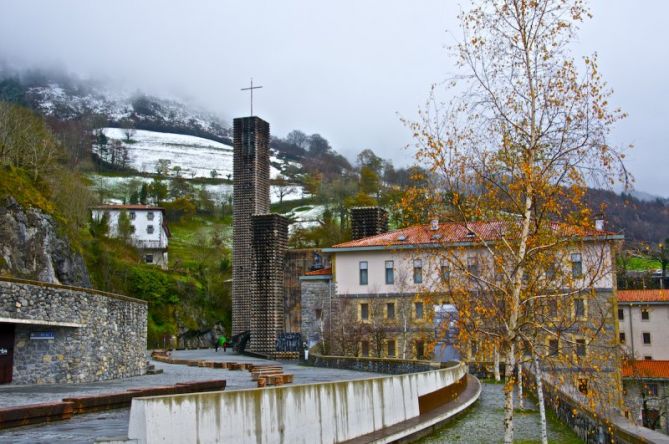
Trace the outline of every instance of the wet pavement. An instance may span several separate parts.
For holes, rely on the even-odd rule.
[[[118,380],[87,384],[17,385],[0,386],[0,407],[58,401],[66,397],[97,393],[119,392],[136,387],[145,387],[175,384],[179,382],[218,379],[227,380],[226,391],[257,387],[247,370],[235,371],[168,364],[151,361],[158,369],[164,369],[164,374],[142,376]],[[129,409],[115,410],[74,416],[71,420],[54,422],[49,424],[16,428],[0,431],[0,443],[91,443],[98,437],[127,436]],[[172,354],[174,358],[184,359],[239,362],[276,363],[284,367],[284,372],[294,374],[294,384],[369,378],[381,375],[372,373],[301,366],[293,361],[269,361],[236,354],[230,351],[225,353],[221,350],[199,350],[177,351]]]

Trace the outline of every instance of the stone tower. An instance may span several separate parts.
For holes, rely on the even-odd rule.
[[[258,353],[271,354],[275,352],[277,339],[284,330],[284,273],[288,236],[288,219],[278,214],[260,214],[252,216],[254,271],[254,280],[252,288],[252,299],[250,328],[251,332],[251,350]]]
[[[351,209],[351,219],[352,239],[355,240],[384,233],[388,231],[388,215],[387,211],[379,207],[357,207]]]
[[[234,335],[251,329],[252,303],[252,293],[254,276],[252,215],[270,213],[270,183],[269,142],[270,132],[269,123],[257,117],[234,118],[233,127],[234,146],[233,161],[233,272],[232,295],[232,334]]]

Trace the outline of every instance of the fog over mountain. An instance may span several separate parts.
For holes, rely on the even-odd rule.
[[[107,3],[78,0],[4,0],[0,17],[0,62],[18,68],[54,68],[83,77],[102,79],[119,89],[133,90],[190,101],[220,115],[225,120],[249,113],[248,95],[239,91],[252,77],[265,88],[256,91],[255,112],[272,123],[272,132],[283,137],[291,129],[322,133],[348,159],[364,148],[370,148],[399,165],[407,164],[413,155],[402,148],[411,142],[409,133],[398,117],[415,118],[418,107],[425,101],[431,85],[444,79],[454,68],[444,47],[457,37],[456,16],[460,8],[458,2],[430,0],[415,2],[394,0],[361,2],[349,0],[328,3],[290,0],[280,2],[258,1],[245,2],[215,1],[182,2],[153,0],[140,2],[123,0]],[[662,0],[646,0],[642,4],[621,0],[593,0],[594,18],[583,26],[576,55],[598,52],[604,77],[615,91],[613,102],[631,115],[617,127],[610,139],[616,144],[635,144],[627,163],[637,180],[637,189],[666,197],[663,165],[669,164],[669,148],[664,128],[669,120],[669,89],[664,78],[669,67],[668,35],[663,22],[669,11],[669,3]]]

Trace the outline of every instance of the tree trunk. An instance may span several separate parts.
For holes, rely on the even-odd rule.
[[[537,396],[540,414],[541,436],[541,444],[548,444],[547,433],[547,426],[544,397],[542,381],[542,374],[538,358],[535,354],[533,357],[534,361],[534,366],[536,382],[536,386]]]
[[[513,428],[513,413],[514,395],[513,391],[514,387],[514,379],[513,375],[515,363],[514,348],[512,344],[506,353],[505,368],[504,397],[505,395],[504,406],[504,444],[513,444],[514,429]]]
[[[497,383],[501,380],[500,369],[500,364],[499,353],[497,347],[498,346],[495,346],[493,352],[493,366],[494,378]]]
[[[520,409],[524,409],[523,383],[522,364],[519,359],[519,362],[517,363],[517,367],[518,389],[518,405]]]

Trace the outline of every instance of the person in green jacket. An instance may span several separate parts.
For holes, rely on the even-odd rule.
[[[223,347],[224,352],[226,352],[227,346],[227,337],[226,339],[225,335],[221,335],[218,339],[215,346],[215,351],[217,352],[219,348],[219,347]]]

